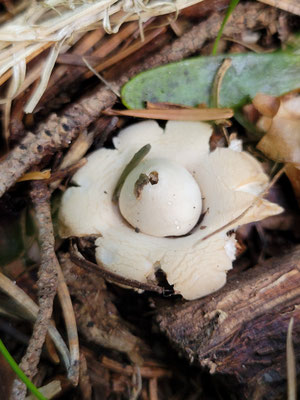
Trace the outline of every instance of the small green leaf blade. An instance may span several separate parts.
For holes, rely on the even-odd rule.
[[[121,92],[123,104],[128,108],[133,109],[145,108],[145,101],[156,102],[169,102],[193,106],[203,103],[209,104],[211,89],[215,75],[222,62],[229,55],[220,55],[218,56],[201,56],[174,63],[143,72],[132,79],[123,87]],[[222,84],[220,95],[220,107],[236,108],[247,102],[259,92],[278,96],[300,87],[300,55],[287,52],[278,51],[274,53],[259,54],[253,53],[231,54],[232,65],[227,72]]]

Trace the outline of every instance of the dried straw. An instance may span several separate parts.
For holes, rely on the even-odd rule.
[[[143,22],[147,21],[150,17],[179,11],[181,9],[203,0],[91,0],[87,1],[59,0],[46,0],[39,2],[32,0],[27,7],[13,18],[2,25],[0,29],[0,85],[13,76],[14,85],[17,81],[20,88],[27,75],[18,71],[24,70],[24,65],[34,58],[47,48],[51,47],[50,52],[44,62],[42,75],[40,83],[25,108],[25,112],[32,112],[38,101],[44,92],[56,60],[57,56],[65,51],[63,43],[68,47],[76,41],[86,32],[103,26],[107,33],[116,33],[124,22],[137,19]],[[9,89],[5,99],[0,102],[5,102],[7,110],[10,103],[19,91]]]

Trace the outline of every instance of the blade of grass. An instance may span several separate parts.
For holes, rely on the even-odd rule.
[[[288,392],[288,400],[296,400],[297,398],[297,382],[296,365],[295,354],[293,344],[292,333],[294,321],[294,320],[293,316],[290,320],[288,328],[288,332],[286,342],[287,369]]]
[[[212,55],[216,55],[217,53],[218,45],[223,32],[225,26],[228,20],[235,8],[239,2],[239,0],[231,0],[227,10],[224,18],[217,36],[215,40],[212,52]]]
[[[22,380],[27,387],[38,400],[47,400],[47,398],[43,396],[43,395],[36,387],[28,378],[20,368],[8,351],[1,339],[0,340],[0,351],[12,369],[16,374],[19,378],[21,380]]]

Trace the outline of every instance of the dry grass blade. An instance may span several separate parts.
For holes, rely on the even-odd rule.
[[[27,62],[35,57],[39,53],[54,42],[58,42],[76,36],[79,32],[91,30],[97,24],[102,23],[106,31],[112,33],[116,33],[123,22],[129,19],[138,19],[145,21],[153,16],[170,13],[185,8],[202,0],[177,0],[173,2],[163,1],[159,2],[151,1],[140,1],[131,3],[125,0],[101,0],[103,1],[92,0],[88,2],[80,1],[76,3],[69,4],[60,0],[54,0],[46,2],[34,2],[27,8],[25,12],[18,15],[0,27],[0,41],[5,43],[0,62],[0,84],[6,81],[11,75],[11,69],[19,59],[26,59]],[[122,10],[123,17],[118,20],[117,26],[111,28],[110,17]],[[10,45],[15,43],[19,46],[19,50],[16,54],[15,60],[10,50]],[[52,72],[49,66],[48,75]]]
[[[39,388],[39,390],[46,398],[50,400],[51,399],[61,392],[62,390],[61,382],[58,380],[53,380],[46,385]],[[34,400],[37,398],[33,395],[28,395],[25,400]]]
[[[87,60],[83,57],[82,59],[88,68],[89,68],[90,72],[91,73],[93,74],[105,85],[118,97],[120,97],[120,95],[119,91],[115,90],[113,86],[104,78],[89,64]]]
[[[214,78],[211,94],[210,105],[213,107],[219,107],[219,100],[222,83],[227,71],[231,67],[232,61],[230,58],[226,58],[222,63],[217,72]],[[224,136],[226,140],[227,144],[229,144],[229,137],[228,132],[226,128],[226,121],[225,119],[223,120],[215,121],[216,125],[216,129],[221,131]]]
[[[287,365],[287,370],[288,392],[288,400],[296,400],[297,398],[297,383],[296,362],[295,355],[293,345],[292,332],[293,330],[294,318],[291,318],[289,323],[287,337],[286,345]]]
[[[183,121],[208,121],[231,118],[234,114],[232,109],[224,108],[209,108],[201,109],[197,108],[191,109],[190,108],[184,109],[167,109],[154,109],[146,110],[148,109],[126,110],[106,110],[103,114],[110,115],[119,115],[150,119],[172,120]]]
[[[116,34],[108,38],[106,42],[102,44],[97,48],[93,51],[92,55],[96,57],[103,58],[115,50],[121,45],[123,41],[135,33],[138,28],[137,24],[136,22],[132,22],[127,24]]]
[[[24,56],[18,56],[18,57],[15,62],[21,62],[19,61],[25,58],[27,64],[29,62],[36,57],[45,50],[52,46],[54,42],[50,41],[49,43],[44,44],[41,46],[36,46],[38,45],[33,46],[25,52]],[[1,66],[2,62],[0,60],[0,85],[1,85],[7,81],[12,75],[12,69],[10,69],[6,70],[6,67],[4,68],[5,72],[1,71]],[[14,63],[12,63],[14,62],[10,63],[9,68],[13,67]]]
[[[43,67],[43,70],[40,81],[35,91],[24,108],[24,113],[32,113],[38,102],[46,89],[53,68],[62,45],[64,41],[60,41],[52,47]]]
[[[248,43],[240,39],[234,37],[222,36],[222,40],[227,41],[238,44],[242,46],[247,49],[251,50],[252,52],[259,53],[267,53],[272,52],[276,50],[276,48],[274,48],[266,49],[259,45],[255,43]]]
[[[11,108],[12,101],[16,94],[22,82],[25,78],[26,70],[26,64],[24,59],[12,67],[13,74],[12,78],[9,83],[6,98],[4,101],[3,120],[3,124],[4,138],[6,146],[8,146],[9,132],[9,128]]]
[[[222,63],[215,76],[212,89],[211,102],[212,107],[218,107],[219,105],[219,97],[222,84],[224,78],[227,71],[230,67],[232,63],[232,61],[230,58],[226,58]]]
[[[64,278],[60,265],[58,265],[58,295],[63,313],[64,318],[67,331],[68,340],[70,353],[70,366],[69,370],[68,377],[74,386],[77,386],[79,379],[79,342],[76,321],[69,291]]]
[[[107,60],[101,63],[94,67],[94,69],[98,72],[99,72],[113,65],[114,65],[135,52],[144,46],[155,38],[160,35],[166,31],[165,27],[161,28],[159,28],[148,34],[143,42],[139,41],[133,44],[124,50],[111,57]],[[93,72],[89,71],[83,76],[87,79],[90,78],[93,74]]]

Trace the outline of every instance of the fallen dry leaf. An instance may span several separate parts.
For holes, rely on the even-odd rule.
[[[26,173],[20,178],[19,177],[18,182],[26,181],[31,180],[43,180],[48,179],[51,177],[51,173],[50,169],[46,169],[48,170],[40,171],[34,171]]]
[[[300,114],[300,96],[297,94],[290,94],[278,99],[265,95],[259,94],[253,99],[253,104],[262,115],[257,123],[257,127],[267,132],[259,142],[257,148],[265,154],[269,158],[277,162],[281,162],[286,164],[285,171],[293,187],[298,202],[300,205]],[[280,104],[278,108],[278,100]]]
[[[257,123],[258,127],[266,131],[267,132],[257,145],[258,149],[271,159],[277,162],[288,162],[300,165],[300,96],[296,96],[292,97],[288,96],[280,99],[280,107],[272,119],[266,114],[261,117]],[[261,111],[262,107],[258,110]]]

